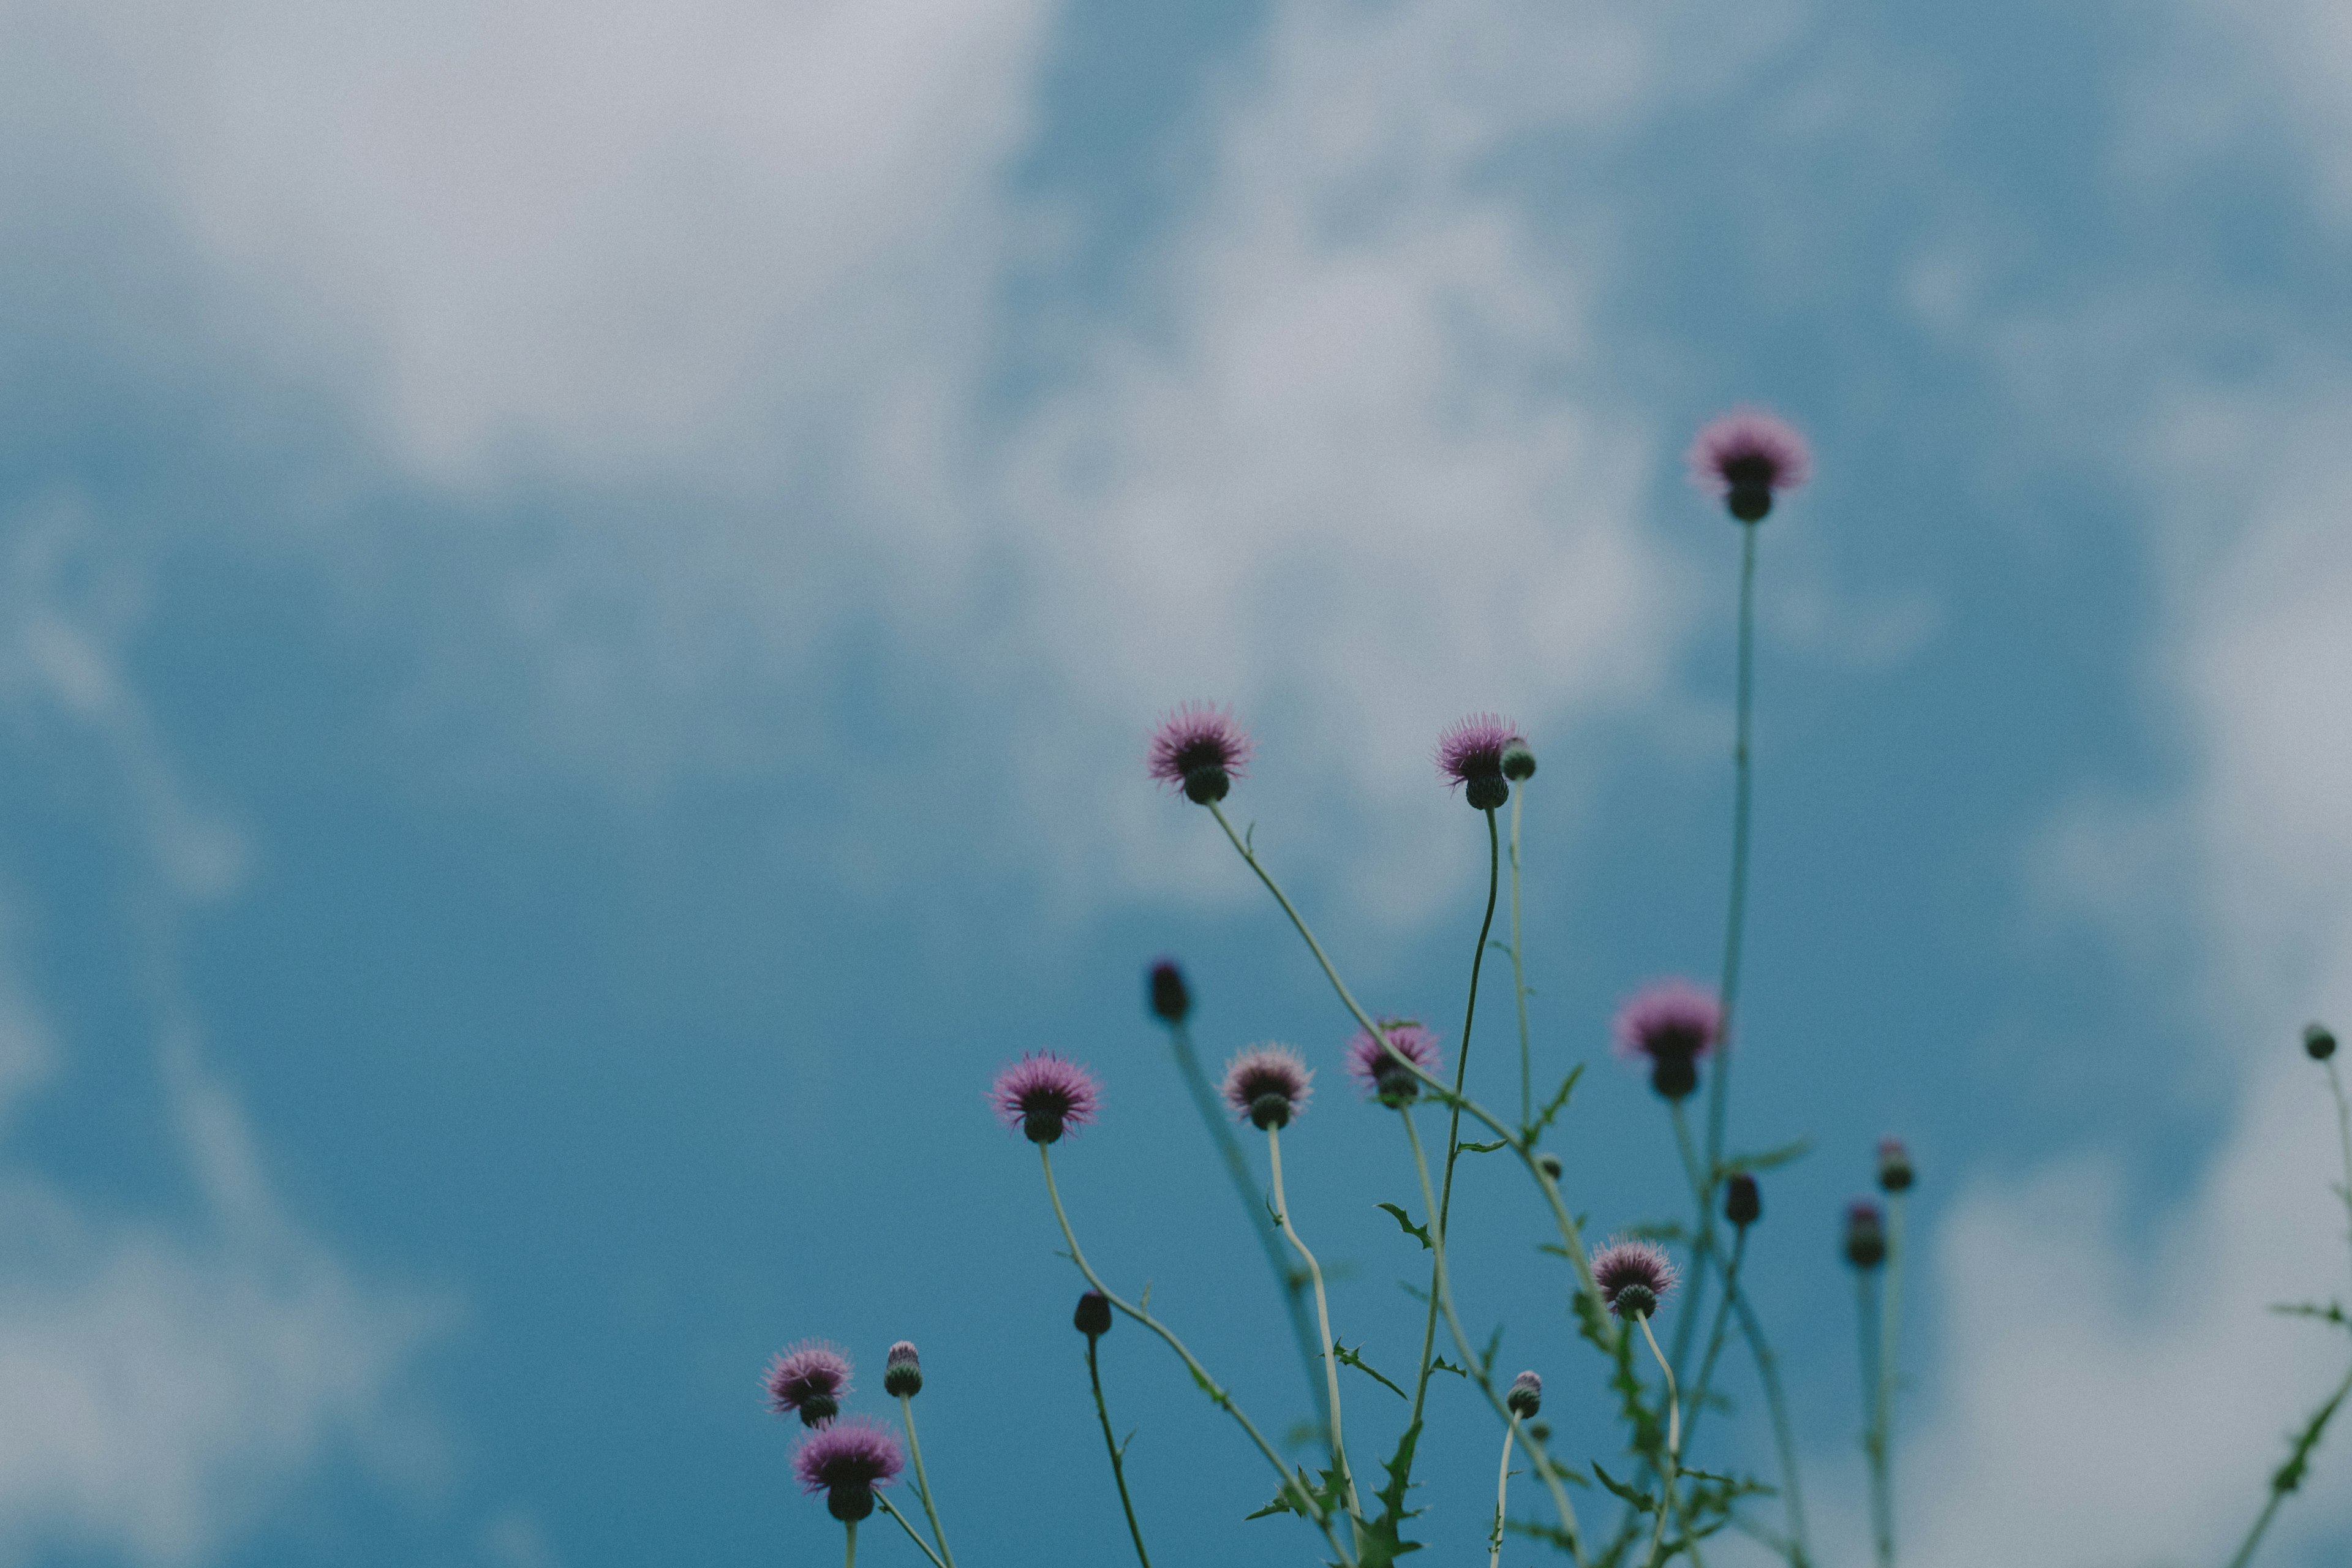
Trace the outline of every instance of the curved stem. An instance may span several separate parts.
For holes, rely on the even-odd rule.
[[[1318,1261],[1299,1237],[1290,1218],[1284,1184],[1278,1128],[1266,1127],[1276,1216],[1283,1233],[1302,1258],[1311,1279],[1323,1351],[1328,1413],[1328,1436],[1333,1466],[1345,1483],[1349,1516],[1360,1523],[1362,1510],[1352,1471],[1347,1459],[1342,1433],[1341,1400],[1337,1374],[1337,1363],[1323,1278]]]
[[[1286,1261],[1275,1233],[1263,1224],[1264,1198],[1230,1123],[1194,1053],[1184,1024],[1171,1025],[1171,1043],[1181,1071],[1200,1115],[1216,1142],[1236,1195],[1279,1285],[1305,1377],[1320,1422],[1328,1426],[1328,1412],[1313,1336],[1303,1297],[1307,1280]]]
[[[1522,1103],[1520,1121],[1523,1128],[1532,1122],[1531,1051],[1522,949],[1520,831],[1521,810],[1528,782],[1522,779],[1513,792],[1509,852],[1511,902],[1511,956],[1520,1053]]]
[[[1791,1568],[1809,1568],[1811,1561],[1809,1536],[1803,1510],[1797,1446],[1777,1370],[1777,1360],[1746,1297],[1736,1292],[1727,1292],[1764,1389],[1780,1469],[1783,1498],[1792,1547]]]
[[[1463,1093],[1481,967],[1496,909],[1499,877],[1499,838],[1494,809],[1484,811],[1490,839],[1489,887],[1471,972],[1464,1027],[1456,1055],[1456,1068],[1449,1108],[1446,1156],[1442,1187],[1433,1224],[1441,1235],[1449,1224],[1451,1194],[1460,1150],[1459,1131]],[[1433,1279],[1411,1420],[1421,1420],[1432,1370],[1438,1306]]]
[[[1886,1252],[1883,1275],[1879,1367],[1875,1385],[1874,1424],[1876,1448],[1873,1477],[1874,1491],[1874,1510],[1878,1531],[1877,1548],[1881,1568],[1892,1568],[1895,1556],[1892,1482],[1892,1415],[1898,1378],[1897,1368],[1901,1268],[1904,1260],[1904,1193],[1889,1193]]]
[[[1649,1559],[1652,1568],[1655,1568],[1661,1561],[1664,1527],[1669,1511],[1677,1511],[1676,1492],[1679,1478],[1679,1456],[1681,1441],[1680,1407],[1673,1369],[1657,1343],[1650,1321],[1650,1314],[1636,1314],[1636,1320],[1664,1378],[1669,1416],[1669,1427],[1664,1482]]]
[[[1578,1223],[1566,1205],[1554,1181],[1537,1161],[1532,1146],[1518,1132],[1468,1098],[1412,1062],[1390,1054],[1425,1088],[1449,1099],[1510,1146],[1544,1196],[1582,1289],[1597,1298],[1599,1293]],[[1368,1034],[1386,1044],[1388,1033],[1367,1014],[1350,992],[1298,912],[1245,841],[1236,834],[1219,806],[1213,803],[1207,807],[1241,857],[1275,898],[1318,963],[1344,1006]]]
[[[1141,1568],[1151,1568],[1124,1476],[1122,1449],[1116,1439],[1108,1416],[1107,1406],[1099,1378],[1097,1356],[1097,1336],[1089,1333],[1087,1337],[1087,1357],[1090,1384],[1118,1491]]]
[[[1490,1568],[1499,1568],[1500,1549],[1504,1539],[1507,1510],[1507,1484],[1510,1473],[1509,1463],[1517,1431],[1518,1419],[1516,1411],[1509,1414],[1502,1446],[1498,1471],[1496,1502],[1490,1541]]]
[[[953,1568],[953,1557],[947,1545],[929,1484],[915,1423],[911,1414],[911,1397],[902,1394],[899,1401],[916,1476],[918,1492],[939,1548],[937,1557],[944,1560],[943,1568]]]
[[[905,1516],[893,1507],[887,1498],[877,1492],[875,1498],[877,1507],[884,1512],[898,1521],[909,1538],[915,1543],[935,1568],[948,1568],[940,1556],[914,1528]]]
[[[1444,1255],[1443,1234],[1432,1226],[1435,1295],[1441,1303],[1447,1326],[1464,1361],[1465,1373],[1516,1436],[1535,1471],[1551,1495],[1574,1561],[1581,1567],[1587,1563],[1577,1517],[1556,1472],[1543,1450],[1514,1419],[1505,1399],[1496,1393],[1486,1367],[1469,1343],[1455,1310]],[[1399,1108],[1414,1160],[1426,1212],[1433,1212],[1434,1198],[1427,1162],[1409,1108]]]
[[[1090,1286],[1122,1313],[1150,1330],[1177,1354],[1212,1401],[1233,1416],[1280,1479],[1295,1507],[1315,1524],[1345,1563],[1353,1563],[1353,1553],[1341,1544],[1330,1528],[1328,1513],[1298,1485],[1282,1458],[1230,1394],[1168,1328],[1148,1311],[1111,1291],[1086,1259],[1067,1218],[1055,1181],[1048,1143],[1036,1144],[1050,1201],[1073,1260]]]

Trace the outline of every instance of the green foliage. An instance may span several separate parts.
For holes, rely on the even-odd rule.
[[[1359,1535],[1359,1568],[1386,1568],[1402,1554],[1421,1549],[1422,1543],[1402,1539],[1401,1532],[1404,1521],[1422,1511],[1404,1508],[1411,1487],[1410,1473],[1423,1424],[1416,1420],[1406,1428],[1393,1455],[1382,1464],[1388,1480],[1375,1494],[1382,1508],[1377,1517],[1366,1522]]]
[[[1433,1248],[1433,1244],[1427,1227],[1413,1224],[1405,1210],[1397,1205],[1383,1202],[1374,1205],[1391,1215],[1403,1232],[1418,1240],[1425,1251]]]
[[[1793,1163],[1806,1156],[1811,1151],[1811,1139],[1801,1137],[1786,1144],[1754,1153],[1735,1154],[1726,1158],[1718,1168],[1718,1175],[1739,1173],[1754,1173]]]
[[[1523,1130],[1521,1142],[1531,1149],[1541,1132],[1552,1123],[1565,1108],[1584,1069],[1584,1064],[1580,1062],[1567,1074],[1556,1093],[1540,1108],[1532,1121]]]
[[[1332,1353],[1337,1362],[1362,1372],[1402,1399],[1408,1397],[1402,1389],[1363,1360],[1360,1353],[1360,1346],[1351,1350],[1335,1338],[1332,1347]]]

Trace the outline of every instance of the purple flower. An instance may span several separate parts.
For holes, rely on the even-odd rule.
[[[1187,702],[1163,717],[1152,737],[1149,755],[1150,775],[1180,789],[1195,804],[1209,805],[1226,796],[1232,776],[1245,776],[1245,765],[1252,753],[1252,742],[1228,710],[1206,702]]]
[[[833,1419],[838,1414],[840,1399],[851,1390],[851,1365],[845,1354],[837,1347],[823,1341],[803,1341],[779,1353],[772,1361],[764,1380],[772,1410],[780,1415],[797,1413],[804,1426],[818,1426]]]
[[[1045,1145],[1057,1141],[1066,1129],[1086,1125],[1093,1120],[1099,1102],[1099,1088],[1087,1069],[1052,1052],[1028,1054],[999,1073],[990,1094],[995,1109],[1008,1128],[1020,1131],[1032,1142]]]
[[[1867,1199],[1856,1199],[1849,1205],[1846,1212],[1843,1247],[1846,1260],[1858,1269],[1868,1270],[1879,1266],[1886,1256],[1886,1241],[1882,1213],[1877,1205]]]
[[[1739,407],[1710,422],[1698,432],[1685,458],[1694,484],[1724,500],[1734,517],[1744,522],[1759,521],[1769,512],[1775,492],[1799,488],[1810,479],[1811,458],[1805,439],[1792,426],[1759,408]]]
[[[1311,1071],[1294,1049],[1285,1046],[1271,1044],[1248,1048],[1234,1058],[1227,1067],[1221,1091],[1234,1110],[1261,1129],[1283,1127],[1304,1108],[1311,1093]]]
[[[896,1437],[868,1418],[856,1417],[834,1425],[805,1438],[794,1455],[793,1467],[805,1492],[827,1492],[828,1511],[836,1519],[852,1523],[870,1516],[875,1507],[874,1489],[896,1478],[904,1463]]]
[[[1482,711],[1459,720],[1440,736],[1436,756],[1437,767],[1457,786],[1466,786],[1466,799],[1475,808],[1491,811],[1508,799],[1508,785],[1505,778],[1505,750],[1522,740],[1510,721],[1498,715]]]
[[[1524,1418],[1531,1418],[1539,1413],[1542,1393],[1542,1380],[1536,1372],[1528,1369],[1517,1375],[1506,1394],[1506,1405],[1511,1412]]]
[[[900,1341],[893,1343],[888,1349],[884,1377],[884,1391],[888,1396],[896,1398],[910,1397],[919,1393],[924,1384],[917,1347],[910,1342]]]
[[[1442,1058],[1435,1037],[1415,1020],[1383,1017],[1378,1022],[1388,1041],[1386,1049],[1371,1032],[1360,1029],[1351,1040],[1347,1052],[1348,1071],[1359,1080],[1369,1096],[1394,1105],[1413,1099],[1419,1092],[1419,1080],[1394,1058],[1400,1057],[1434,1076]]]
[[[1626,1001],[1618,1012],[1613,1027],[1617,1053],[1625,1059],[1650,1064],[1654,1089],[1671,1101],[1691,1094],[1697,1083],[1696,1063],[1708,1055],[1721,1038],[1723,1011],[1713,994],[1685,981],[1671,980],[1648,984]]]
[[[1877,1175],[1880,1187],[1890,1194],[1906,1191],[1914,1184],[1915,1173],[1906,1144],[1899,1138],[1889,1136],[1881,1140],[1877,1147]]]
[[[1619,1317],[1653,1315],[1678,1283],[1678,1273],[1664,1249],[1652,1243],[1627,1238],[1615,1238],[1591,1258],[1592,1273],[1607,1307]]]

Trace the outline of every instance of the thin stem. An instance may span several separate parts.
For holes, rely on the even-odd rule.
[[[1509,845],[1511,906],[1511,958],[1520,1051],[1522,1102],[1520,1121],[1523,1128],[1532,1122],[1531,1050],[1522,951],[1520,833],[1522,806],[1528,782],[1522,779],[1512,794],[1512,820]]]
[[[1343,1442],[1341,1407],[1336,1356],[1323,1278],[1317,1259],[1299,1237],[1290,1218],[1284,1182],[1278,1126],[1266,1126],[1276,1217],[1283,1233],[1301,1257],[1311,1278],[1327,1381],[1329,1445],[1334,1467],[1345,1483],[1349,1516],[1360,1523],[1362,1508]]]
[[[1714,1262],[1713,1197],[1717,1185],[1712,1169],[1702,1171],[1688,1127],[1683,1100],[1669,1100],[1669,1110],[1678,1150],[1698,1213],[1692,1247],[1690,1281],[1673,1339],[1673,1361],[1678,1366],[1685,1363],[1695,1329],[1703,1313],[1705,1291],[1710,1265]]]
[[[1475,1384],[1495,1411],[1518,1437],[1521,1449],[1551,1495],[1574,1561],[1581,1567],[1587,1563],[1576,1514],[1545,1452],[1514,1419],[1506,1400],[1496,1393],[1486,1363],[1471,1347],[1456,1313],[1445,1261],[1443,1232],[1432,1226],[1434,1294],[1441,1303],[1448,1329],[1464,1361],[1465,1374]],[[1435,1202],[1428,1165],[1409,1106],[1399,1109],[1414,1160],[1425,1213],[1433,1213]]]
[[[1857,1294],[1857,1339],[1863,1390],[1863,1404],[1865,1424],[1862,1443],[1870,1473],[1870,1500],[1874,1537],[1882,1568],[1892,1530],[1884,1516],[1885,1489],[1884,1479],[1885,1450],[1877,1423],[1879,1406],[1878,1389],[1880,1335],[1877,1299],[1872,1291],[1872,1269],[1855,1269]]]
[[[944,1560],[944,1568],[953,1568],[953,1557],[947,1545],[929,1484],[915,1423],[911,1414],[911,1396],[901,1394],[899,1401],[916,1476],[918,1492],[939,1547],[938,1556]]]
[[[1674,1371],[1659,1346],[1650,1323],[1651,1313],[1635,1313],[1635,1318],[1664,1378],[1669,1416],[1665,1470],[1649,1560],[1653,1568],[1661,1562],[1664,1526],[1669,1511],[1677,1510],[1676,1489],[1679,1479],[1679,1456],[1681,1442],[1680,1407]]]
[[[2229,1568],[2246,1568],[2284,1500],[2300,1484],[2302,1461],[2317,1441],[2329,1419],[2352,1392],[2352,1370],[2316,1412],[2295,1444],[2295,1451],[2288,1465],[2273,1474],[2271,1494],[2242,1545],[2231,1560]]]
[[[2337,1190],[2347,1205],[2347,1216],[2352,1216],[2352,1105],[2347,1105],[2347,1099],[2335,1061],[2332,1058],[2323,1062],[2336,1107],[2344,1172],[2344,1183]],[[2352,1243],[2352,1230],[2347,1230],[2347,1241]]]
[[[1216,1142],[1236,1195],[1278,1283],[1306,1380],[1320,1423],[1328,1426],[1328,1411],[1311,1326],[1303,1294],[1307,1281],[1289,1265],[1273,1231],[1263,1224],[1263,1195],[1217,1096],[1196,1058],[1185,1025],[1171,1025],[1171,1044],[1181,1073],[1202,1119]]]
[[[937,1568],[948,1568],[940,1556],[914,1528],[905,1516],[893,1507],[887,1498],[877,1492],[874,1497],[877,1507],[898,1522],[908,1537],[923,1552],[926,1558]]]
[[[1459,1131],[1464,1087],[1481,967],[1496,909],[1499,878],[1499,838],[1495,811],[1490,807],[1483,812],[1490,838],[1489,887],[1471,973],[1464,1026],[1456,1056],[1456,1068],[1449,1109],[1446,1156],[1443,1184],[1434,1219],[1435,1229],[1442,1234],[1449,1223],[1451,1193],[1460,1150]],[[1433,1278],[1411,1419],[1421,1420],[1432,1371],[1437,1310]]]
[[[1736,1226],[1734,1245],[1726,1269],[1723,1300],[1719,1302],[1690,1403],[1691,1414],[1685,1435],[1693,1434],[1706,1407],[1706,1399],[1720,1351],[1726,1343],[1748,1227]]]
[[[1721,1161],[1726,1129],[1728,1072],[1727,1051],[1738,994],[1748,873],[1751,803],[1750,739],[1753,700],[1753,611],[1757,546],[1757,526],[1744,523],[1737,646],[1734,756],[1735,785],[1732,856],[1718,1001],[1722,1010],[1722,1034],[1709,1090],[1706,1145],[1710,1173]]]
[[[1090,1383],[1117,1488],[1141,1568],[1151,1568],[1124,1476],[1122,1449],[1116,1439],[1108,1416],[1107,1406],[1099,1378],[1097,1357],[1097,1336],[1089,1333],[1087,1337],[1087,1359]]]
[[[855,1568],[856,1550],[857,1521],[854,1520],[845,1521],[846,1543],[845,1548],[845,1568]]]
[[[1507,1484],[1510,1473],[1509,1463],[1517,1431],[1518,1418],[1515,1410],[1509,1414],[1502,1446],[1498,1472],[1496,1503],[1490,1540],[1490,1568],[1499,1568],[1500,1549],[1504,1539],[1507,1510]]]
[[[1317,1526],[1344,1563],[1353,1563],[1353,1555],[1330,1529],[1328,1515],[1294,1479],[1285,1462],[1224,1387],[1217,1383],[1174,1333],[1150,1313],[1110,1290],[1087,1260],[1066,1216],[1053,1174],[1049,1144],[1037,1144],[1049,1198],[1073,1261],[1092,1288],[1120,1311],[1151,1331],[1178,1354],[1212,1402],[1231,1415],[1279,1477],[1294,1505]]]
[[[1895,1556],[1892,1485],[1892,1416],[1897,1384],[1900,1286],[1904,1252],[1905,1194],[1899,1191],[1889,1193],[1885,1258],[1883,1275],[1879,1368],[1875,1387],[1876,1463],[1872,1476],[1876,1489],[1873,1511],[1878,1527],[1877,1551],[1881,1568],[1892,1568]]]
[[[1537,1160],[1530,1142],[1465,1095],[1449,1090],[1444,1083],[1412,1062],[1391,1051],[1389,1056],[1424,1087],[1441,1096],[1446,1095],[1509,1146],[1543,1194],[1582,1289],[1597,1298],[1599,1293],[1577,1220],[1565,1205],[1556,1184]],[[1238,853],[1276,900],[1317,961],[1341,1002],[1363,1030],[1386,1046],[1389,1036],[1357,1002],[1297,910],[1218,805],[1212,802],[1207,807]]]
[[[1811,1558],[1809,1537],[1803,1510],[1797,1446],[1777,1369],[1777,1361],[1746,1297],[1727,1290],[1764,1389],[1780,1469],[1782,1496],[1789,1523],[1792,1568],[1809,1568]]]

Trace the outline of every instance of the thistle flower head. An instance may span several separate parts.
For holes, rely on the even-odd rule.
[[[1654,1089],[1671,1101],[1688,1096],[1697,1085],[1696,1063],[1709,1055],[1721,1038],[1723,1012],[1715,995],[1684,980],[1667,980],[1646,985],[1621,1006],[1613,1025],[1616,1050],[1622,1058],[1649,1064]]]
[[[1492,810],[1508,799],[1508,786],[1505,777],[1505,752],[1522,739],[1509,721],[1491,712],[1477,712],[1458,721],[1441,734],[1436,753],[1437,767],[1455,786],[1464,787],[1470,805],[1482,810]]]
[[[1154,963],[1149,971],[1148,984],[1149,1007],[1154,1016],[1171,1026],[1181,1025],[1189,1015],[1191,1001],[1182,971],[1171,958],[1161,958]]]
[[[2315,1022],[2305,1026],[2303,1035],[2303,1043],[2307,1055],[2315,1061],[2326,1061],[2335,1054],[2337,1043],[2335,1036],[2325,1025]]]
[[[1876,1204],[1867,1199],[1856,1199],[1847,1206],[1843,1241],[1843,1251],[1847,1261],[1858,1269],[1868,1270],[1879,1266],[1886,1256],[1886,1242],[1882,1212]]]
[[[1109,1331],[1112,1325],[1112,1315],[1108,1298],[1099,1291],[1089,1289],[1081,1295],[1073,1315],[1074,1327],[1091,1341]]]
[[[1539,1412],[1542,1394],[1542,1384],[1539,1374],[1529,1369],[1517,1375],[1507,1393],[1506,1405],[1507,1409],[1523,1418],[1532,1417]]]
[[[840,1348],[824,1342],[810,1340],[796,1343],[772,1359],[764,1381],[772,1411],[779,1415],[797,1414],[804,1426],[817,1426],[832,1420],[838,1413],[842,1397],[851,1390],[851,1364]]]
[[[1760,1192],[1753,1174],[1738,1171],[1728,1177],[1726,1187],[1724,1215],[1727,1221],[1737,1228],[1743,1228],[1761,1217]]]
[[[805,1492],[826,1492],[828,1511],[838,1520],[852,1522],[865,1519],[875,1510],[874,1489],[893,1480],[904,1465],[896,1437],[867,1418],[855,1417],[833,1425],[805,1438],[795,1453],[793,1465]]]
[[[1899,1138],[1890,1136],[1881,1139],[1877,1146],[1877,1180],[1882,1190],[1891,1194],[1906,1191],[1914,1184],[1915,1172],[1906,1145]]]
[[[1379,1024],[1387,1039],[1386,1048],[1370,1031],[1360,1029],[1352,1038],[1347,1052],[1348,1071],[1359,1080],[1367,1095],[1391,1105],[1401,1105],[1419,1095],[1419,1080],[1396,1058],[1401,1058],[1434,1076],[1442,1059],[1435,1036],[1415,1020],[1382,1017]]]
[[[908,1398],[919,1393],[924,1384],[917,1348],[911,1342],[900,1341],[892,1344],[887,1352],[884,1379],[884,1392],[892,1398]]]
[[[1304,1108],[1310,1096],[1312,1073],[1296,1050],[1283,1045],[1269,1044],[1250,1047],[1234,1058],[1225,1071],[1221,1092],[1235,1111],[1261,1129],[1283,1127]]]
[[[1027,1054],[1000,1072],[991,1090],[992,1102],[1007,1127],[1043,1145],[1058,1141],[1066,1129],[1086,1125],[1093,1120],[1099,1103],[1099,1088],[1087,1069],[1050,1051]]]
[[[1245,775],[1245,765],[1252,752],[1252,742],[1228,710],[1206,702],[1186,702],[1164,716],[1153,734],[1149,752],[1150,775],[1182,791],[1194,804],[1208,805],[1223,799],[1228,792],[1232,777]]]
[[[1622,1237],[1613,1239],[1591,1258],[1594,1279],[1609,1310],[1620,1318],[1653,1315],[1678,1284],[1678,1273],[1664,1249],[1652,1243]]]
[[[1763,409],[1740,407],[1717,418],[1700,429],[1685,457],[1691,479],[1699,489],[1724,500],[1732,515],[1743,522],[1758,522],[1769,512],[1775,493],[1802,486],[1810,477],[1811,457],[1804,437],[1790,425]]]

